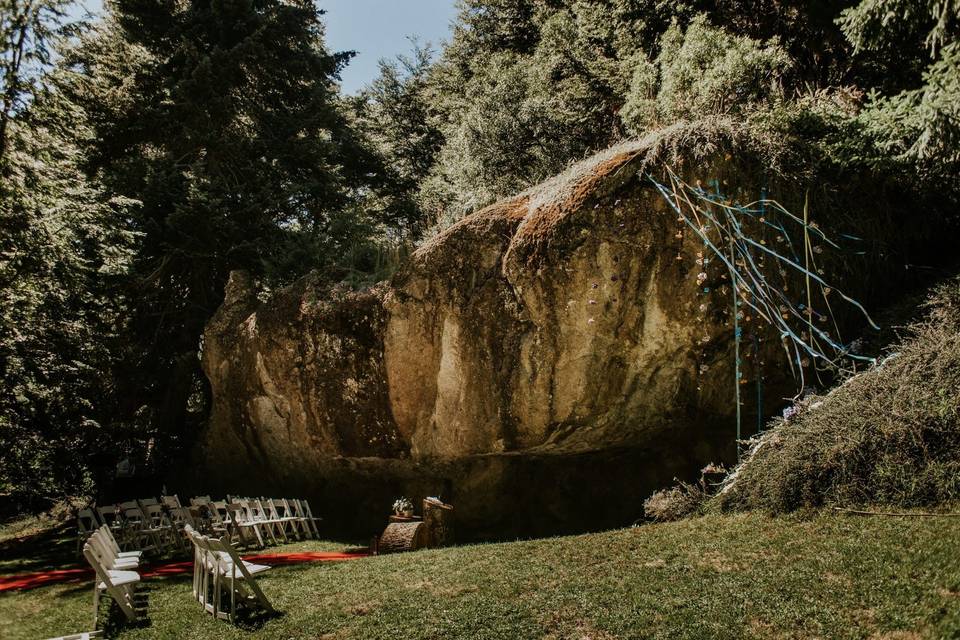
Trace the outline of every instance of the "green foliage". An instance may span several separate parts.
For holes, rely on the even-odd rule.
[[[911,327],[911,334],[882,365],[850,378],[825,396],[805,400],[798,415],[774,427],[754,443],[749,456],[728,480],[729,486],[717,497],[718,505],[728,509],[760,509],[776,512],[792,511],[806,506],[879,504],[906,507],[949,503],[960,499],[960,399],[955,391],[960,385],[960,280],[954,280],[940,288],[931,302],[931,316]]]
[[[896,56],[896,64],[911,71],[892,91],[882,86],[871,91],[869,102],[860,117],[868,133],[874,136],[887,153],[913,159],[920,163],[920,169],[951,177],[956,186],[956,172],[960,164],[960,17],[960,2],[956,0],[863,0],[861,3],[844,11],[840,19],[843,30],[861,58]]]
[[[455,33],[453,47],[461,48],[464,53],[491,54],[503,51],[529,52],[536,42],[536,33],[534,27],[534,17],[538,2],[534,0],[460,0],[460,13],[458,23],[454,25]]]
[[[518,64],[514,54],[498,53],[488,59],[487,64],[468,86],[465,94],[458,99],[457,120],[442,129],[445,142],[438,156],[437,164],[424,184],[422,198],[427,208],[443,211],[448,220],[455,220],[470,211],[506,194],[512,193],[549,174],[542,166],[543,147],[537,144],[537,117],[528,104],[527,66]]]
[[[115,0],[103,22],[63,56],[57,87],[83,110],[96,132],[86,149],[88,172],[114,193],[138,201],[130,221],[143,238],[134,261],[127,294],[137,301],[130,309],[130,331],[122,376],[126,383],[121,417],[141,442],[155,439],[157,462],[181,451],[206,416],[206,383],[199,367],[200,340],[205,324],[221,302],[229,271],[244,268],[277,284],[317,269],[336,275],[340,256],[371,233],[371,225],[354,205],[356,192],[365,186],[369,153],[351,128],[336,95],[337,75],[350,54],[331,54],[324,48],[321,14],[309,0],[253,2],[246,0],[177,4],[147,0]]]
[[[845,34],[857,50],[869,50],[880,51],[891,45],[899,45],[906,39],[914,40],[919,35],[933,50],[946,45],[955,38],[960,14],[960,3],[956,0],[863,0],[858,4],[843,10],[839,20]],[[914,50],[905,53],[916,57],[920,52]]]
[[[13,0],[0,0],[0,163],[4,160],[7,151],[10,124],[17,114],[27,107],[41,85],[39,72],[50,63],[52,48],[56,40],[77,33],[78,24],[65,19],[67,9],[71,3],[67,0],[41,0],[35,1]]]
[[[0,200],[0,384],[5,391],[0,397],[0,491],[22,508],[38,499],[52,500],[78,491],[89,490],[92,478],[89,461],[108,436],[104,426],[114,405],[114,386],[110,374],[117,357],[115,349],[123,302],[119,288],[131,258],[135,238],[122,224],[131,207],[122,199],[112,197],[83,179],[79,149],[70,140],[89,134],[81,115],[55,96],[35,96],[29,112],[20,112],[9,128],[8,153],[3,165]]]
[[[954,174],[960,163],[960,79],[960,42],[953,42],[943,50],[942,54],[923,74],[923,86],[918,89],[907,90],[892,96],[886,96],[877,92],[871,93],[867,107],[859,116],[866,133],[878,141],[879,147],[891,156],[917,160],[921,168],[941,174]]]
[[[625,15],[634,3],[619,0],[600,3],[536,3],[517,3],[511,9],[500,4],[474,1],[465,5],[451,41],[430,77],[436,98],[434,107],[440,116],[433,118],[445,141],[430,176],[424,181],[421,198],[433,210],[439,210],[446,221],[457,219],[469,211],[524,188],[562,170],[570,162],[609,144],[623,134],[616,111],[630,76],[620,63],[618,48],[631,51],[640,43],[630,34],[636,25],[610,18]],[[509,38],[493,27],[492,16],[519,14],[511,24]]]
[[[120,285],[131,259],[136,237],[124,224],[131,204],[86,180],[82,170],[83,159],[79,144],[92,134],[81,112],[49,90],[42,73],[58,40],[78,33],[82,25],[65,20],[66,1],[48,0],[28,3],[4,0],[0,5],[0,174],[0,385],[0,484],[1,508],[24,508],[90,488],[94,473],[89,462],[110,432],[105,425],[115,401],[111,371],[117,360],[116,341],[122,326]]]
[[[429,176],[421,184],[421,200],[448,221],[557,173],[570,163],[627,137],[676,122],[725,114],[746,118],[851,73],[848,47],[838,26],[833,23],[842,6],[817,0],[798,0],[780,3],[733,0],[721,2],[644,2],[637,0],[498,2],[471,0],[463,4],[452,40],[430,72],[433,115],[427,120],[442,134],[444,142]]]
[[[414,40],[411,55],[380,61],[380,75],[362,93],[354,105],[358,126],[378,155],[379,167],[383,179],[364,201],[363,206],[374,219],[382,221],[402,234],[415,237],[432,224],[429,212],[422,209],[418,200],[418,188],[430,171],[443,141],[441,133],[430,121],[435,115],[430,103],[428,76],[433,51],[427,46],[421,46]]]
[[[721,149],[722,131],[757,145],[772,170],[806,178],[823,174],[885,177],[940,197],[931,217],[960,202],[960,53],[957,0],[681,0],[462,0],[451,39],[434,62],[426,47],[381,66],[380,77],[357,98],[337,96],[338,74],[351,55],[325,49],[321,14],[310,0],[221,0],[215,1],[111,0],[104,20],[89,31],[64,21],[65,0],[0,0],[0,246],[0,289],[6,303],[0,313],[0,375],[9,394],[0,400],[1,492],[50,496],[85,486],[97,438],[110,438],[114,458],[136,450],[159,464],[188,445],[207,415],[207,387],[197,361],[203,327],[220,303],[230,269],[250,270],[268,290],[316,269],[325,278],[360,287],[390,275],[411,244],[426,231],[558,173],[570,163],[630,136],[664,127],[664,146],[691,148],[694,156]],[[55,69],[50,72],[55,42],[65,37]],[[76,465],[63,464],[68,451],[78,452]],[[108,455],[93,466],[109,469]]]
[[[742,113],[748,109],[757,109],[761,103],[769,103],[782,95],[781,81],[790,64],[789,55],[774,41],[763,44],[747,37],[734,36],[721,29],[710,26],[705,15],[699,15],[683,31],[675,23],[663,36],[656,66],[640,59],[637,63],[622,115],[628,129],[637,135],[659,124],[712,115]]]

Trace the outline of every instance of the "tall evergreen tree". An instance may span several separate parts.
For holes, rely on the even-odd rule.
[[[2,157],[0,161],[0,389],[0,495],[22,508],[92,488],[91,460],[110,435],[106,428],[113,396],[112,376],[122,305],[119,285],[126,273],[135,239],[124,223],[128,203],[110,196],[84,177],[77,142],[91,135],[83,115],[55,92],[48,92],[46,70],[54,43],[82,26],[65,20],[64,3],[53,0],[23,2],[4,0],[0,20],[0,33],[5,47],[2,58]]]
[[[960,163],[960,0],[865,0],[843,12],[841,22],[844,32],[856,49],[859,59],[866,59],[896,79],[896,83],[884,82],[872,92],[869,103],[861,118],[867,128],[889,152],[920,161],[923,169],[946,177],[952,185],[954,193],[960,193],[960,181],[956,178]]]
[[[37,88],[41,72],[50,62],[53,42],[76,30],[79,24],[65,19],[69,0],[0,0],[0,163],[5,158],[8,147],[9,131],[12,120],[30,101]]]
[[[356,106],[358,124],[379,156],[382,179],[378,187],[364,203],[365,207],[371,208],[376,218],[385,222],[405,236],[414,238],[435,221],[430,212],[424,211],[418,199],[418,189],[432,167],[443,141],[440,131],[433,121],[438,115],[432,104],[429,77],[432,49],[414,42],[411,53],[392,60],[380,60],[380,75],[357,97]]]
[[[112,0],[104,23],[64,58],[64,66],[71,71],[62,88],[84,110],[96,128],[96,140],[89,148],[89,173],[99,175],[112,191],[139,202],[132,221],[142,237],[131,283],[131,332],[126,415],[143,425],[164,452],[186,443],[205,415],[206,386],[197,356],[204,325],[220,304],[229,270],[243,268],[268,277],[287,278],[331,265],[362,230],[350,205],[351,189],[364,180],[364,154],[339,110],[336,99],[338,73],[351,54],[329,54],[323,43],[322,13],[308,0]]]

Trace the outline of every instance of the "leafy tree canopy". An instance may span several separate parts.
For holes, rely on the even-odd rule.
[[[679,2],[628,0],[462,0],[452,39],[407,99],[421,101],[423,121],[443,143],[429,154],[430,169],[413,198],[425,225],[447,222],[554,174],[573,161],[626,137],[678,121],[723,114],[800,136],[802,144],[817,140],[826,156],[839,163],[865,162],[875,167],[892,162],[920,176],[947,176],[956,160],[957,94],[956,0],[864,0],[860,3],[813,0],[762,2],[755,0],[686,0]]]
[[[86,463],[109,436],[116,390],[110,373],[117,361],[124,303],[120,289],[138,241],[125,222],[132,203],[99,187],[83,175],[80,142],[93,134],[77,107],[46,89],[38,66],[48,62],[56,40],[75,32],[76,25],[65,22],[63,2],[5,2],[0,17],[0,34],[6,44],[0,75],[3,79],[2,148],[0,167],[0,388],[0,495],[22,506],[37,498],[52,499],[92,487],[93,477]]]

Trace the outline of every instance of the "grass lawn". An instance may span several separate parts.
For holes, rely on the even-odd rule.
[[[871,518],[823,513],[806,518],[751,515],[715,516],[589,535],[462,547],[333,563],[277,567],[262,575],[261,586],[281,614],[269,619],[255,618],[241,628],[211,618],[190,597],[190,576],[148,580],[149,623],[121,628],[116,638],[224,638],[329,639],[466,638],[472,639],[583,638],[960,638],[960,518]],[[32,640],[90,628],[92,584],[83,583],[0,594],[0,639]],[[25,566],[11,557],[7,540],[0,572],[15,573]],[[343,544],[310,542],[287,546],[299,549],[341,549]]]

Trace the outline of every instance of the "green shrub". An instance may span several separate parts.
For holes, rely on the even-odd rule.
[[[960,500],[960,300],[960,277],[938,288],[929,301],[927,317],[909,327],[909,333],[890,356],[878,366],[847,380],[825,396],[808,398],[798,408],[799,412],[755,440],[745,461],[730,475],[716,501],[723,509],[760,509],[776,513],[791,511],[806,506],[871,504],[910,507],[935,505]]]
[[[621,114],[628,129],[638,134],[658,124],[711,115],[738,113],[779,95],[781,78],[790,65],[790,58],[775,39],[765,43],[746,37],[733,35],[722,29],[710,25],[704,15],[695,18],[684,31],[675,24],[663,35],[660,52],[655,65],[641,59],[634,62],[632,83]]]

